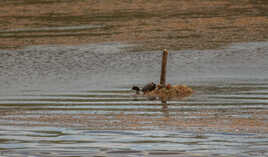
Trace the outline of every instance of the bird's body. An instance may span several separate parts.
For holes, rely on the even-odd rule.
[[[152,82],[146,85],[142,88],[143,93],[144,93],[152,91],[156,88],[156,84],[155,84]]]
[[[147,84],[140,90],[140,88],[136,86],[134,86],[133,85],[132,90],[134,90],[136,91],[136,95],[137,93],[138,95],[141,90],[144,94],[146,93],[154,90],[155,88],[156,90],[156,83],[155,85],[152,81],[151,83]]]

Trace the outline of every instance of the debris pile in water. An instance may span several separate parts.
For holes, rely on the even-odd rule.
[[[162,100],[177,99],[183,98],[189,96],[193,93],[193,90],[189,87],[185,85],[175,85],[173,86],[169,84],[165,87],[160,87],[162,86],[158,85],[157,88],[151,91],[147,92],[144,93],[145,96],[148,96],[154,98],[158,98]]]
[[[167,86],[163,87],[161,85],[157,85],[157,87],[153,82],[146,85],[141,89],[139,87],[135,86],[134,85],[132,89],[136,91],[136,94],[140,94],[140,91],[142,91],[144,96],[146,96],[152,99],[156,99],[157,98],[162,100],[179,99],[189,96],[193,93],[193,90],[189,87],[185,85],[175,85],[173,86],[169,84]]]
[[[142,91],[144,95],[150,97],[148,98],[154,99],[158,98],[163,101],[165,101],[171,99],[178,99],[189,96],[193,93],[193,90],[185,85],[175,85],[173,86],[169,84],[166,85],[166,68],[167,64],[168,52],[166,49],[164,49],[162,55],[162,59],[160,81],[160,85],[155,86],[157,85],[156,84],[152,82],[146,85],[141,89],[139,87],[135,86],[131,87],[133,88],[131,89],[136,91],[136,94],[140,94],[140,91]]]

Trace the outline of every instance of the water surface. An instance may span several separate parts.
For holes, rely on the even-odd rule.
[[[265,0],[179,0],[152,1],[146,0],[104,0],[100,1],[84,0],[1,0],[0,5],[0,150],[0,156],[22,157],[35,156],[46,157],[63,156],[67,157],[82,156],[116,156],[140,156],[233,157],[268,156],[268,113],[268,54],[267,31],[268,24],[267,11],[268,5]],[[195,91],[193,95],[184,99],[169,101],[165,104],[136,95],[130,90],[133,85],[141,86],[151,81],[159,82],[161,51],[164,47],[169,50],[167,80],[170,84],[187,84]]]
[[[168,82],[175,84],[187,84],[196,92],[191,96],[181,100],[168,101],[166,105],[158,101],[153,101],[141,96],[137,96],[130,89],[132,85],[140,86],[151,81],[157,82],[159,78],[161,51],[127,52],[127,48],[133,46],[120,43],[113,43],[93,44],[77,46],[35,46],[20,50],[1,50],[1,59],[0,132],[0,147],[2,156],[229,156],[267,156],[268,110],[267,52],[268,46],[267,42],[233,44],[221,50],[208,50],[200,51],[194,50],[170,51],[168,63]]]

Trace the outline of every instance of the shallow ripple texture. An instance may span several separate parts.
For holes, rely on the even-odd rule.
[[[213,0],[171,0],[159,1],[137,0],[133,1],[121,0],[114,1],[110,0],[97,1],[87,0],[0,0],[0,148],[0,157],[121,157],[156,156],[163,157],[268,157],[268,49],[267,37],[268,31],[267,4],[266,0]],[[164,47],[169,50],[167,80],[170,84],[187,84],[195,91],[193,95],[185,99],[169,101],[165,104],[157,100],[149,100],[145,97],[136,95],[130,90],[133,85],[141,86],[151,81],[158,82],[161,63],[161,51]]]
[[[237,156],[241,157],[260,156],[268,156],[267,146],[268,142],[268,104],[267,55],[268,44],[264,42],[257,43],[243,43],[229,46],[221,50],[191,51],[170,51],[167,77],[169,82],[173,84],[187,84],[196,92],[186,99],[168,101],[166,105],[156,100],[149,100],[145,97],[136,95],[130,89],[132,85],[140,86],[151,81],[158,81],[160,69],[161,52],[157,51],[139,52],[127,52],[127,48],[133,46],[120,43],[108,43],[77,46],[37,46],[19,50],[1,50],[0,105],[0,156],[49,156],[177,156]]]

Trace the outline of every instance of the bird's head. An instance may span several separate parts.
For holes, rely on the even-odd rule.
[[[140,91],[140,88],[136,86],[134,86],[133,85],[132,90],[139,91]]]

